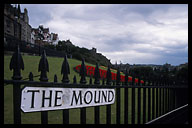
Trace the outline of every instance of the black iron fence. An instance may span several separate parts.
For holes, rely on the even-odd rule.
[[[112,115],[111,105],[106,105],[106,124],[111,124],[111,120],[112,116],[116,116],[116,124],[120,124],[124,118],[124,124],[129,124],[128,120],[131,120],[131,124],[144,124],[169,112],[188,103],[188,85],[177,85],[177,83],[171,84],[164,80],[160,81],[156,81],[152,79],[144,79],[144,83],[142,84],[139,82],[135,84],[135,77],[132,78],[132,82],[128,82],[128,72],[126,75],[125,82],[121,83],[120,80],[120,72],[118,69],[116,81],[112,82],[111,79],[111,72],[110,67],[108,67],[107,76],[106,80],[103,80],[102,85],[100,85],[100,74],[95,72],[97,72],[98,68],[95,68],[94,85],[91,77],[89,82],[86,81],[86,70],[84,60],[82,60],[81,68],[80,73],[81,77],[79,85],[75,76],[72,82],[70,84],[68,76],[70,73],[69,69],[69,65],[66,56],[61,67],[63,76],[62,83],[58,82],[56,74],[53,82],[48,82],[47,73],[49,70],[49,65],[47,60],[45,50],[43,53],[40,61],[38,70],[41,72],[40,77],[40,81],[33,81],[33,74],[31,71],[29,74],[29,81],[22,80],[21,73],[21,69],[24,70],[24,65],[23,60],[18,46],[16,51],[13,55],[11,59],[10,66],[10,70],[13,70],[13,75],[12,80],[4,80],[4,85],[10,84],[13,85],[13,99],[14,111],[13,115],[14,119],[14,124],[21,124],[21,89],[22,85],[36,87],[50,87],[73,88],[114,88],[116,91],[116,100],[115,98],[116,106],[116,114]],[[94,106],[94,124],[100,124],[100,117],[101,115],[100,110],[100,106]],[[80,124],[86,124],[86,107],[82,107],[84,108],[80,108]],[[41,111],[41,124],[48,124],[48,111]],[[63,112],[63,124],[69,124],[69,109],[65,109]],[[121,111],[122,107],[120,102],[124,102],[124,117],[122,120]],[[129,111],[127,110],[131,108],[131,119],[128,118]],[[128,89],[131,89],[131,99],[128,94],[129,93]],[[123,98],[120,96],[123,92],[124,100],[120,99]],[[131,100],[131,106],[129,104],[128,100]],[[137,106],[135,105],[137,101]]]

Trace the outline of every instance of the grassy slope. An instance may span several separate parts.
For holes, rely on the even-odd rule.
[[[4,87],[4,123],[6,124],[13,123],[13,106],[12,101],[13,103],[12,92],[12,85],[8,85]],[[41,74],[38,71],[38,66],[40,58],[39,56],[23,56],[24,63],[25,67],[24,71],[21,72],[23,78],[27,78],[29,74],[29,72],[33,72],[33,76]],[[51,57],[47,57],[49,64],[49,71],[48,75],[49,81],[53,81],[54,76],[56,73],[59,82],[61,82],[62,77],[61,72],[61,66],[64,59],[62,58]],[[28,123],[39,124],[41,120],[41,113],[39,112],[35,112],[33,113],[28,113],[26,114],[22,113],[22,123],[26,124]],[[61,124],[62,122],[62,110],[57,110],[59,111],[49,111],[48,114],[48,120],[50,124]],[[71,72],[69,76],[70,81],[72,82],[73,80],[74,75],[76,75],[78,83],[80,79],[79,74],[76,73],[73,69],[74,66],[81,64],[81,61],[76,60],[72,59],[68,59],[69,64],[70,66],[70,70]],[[4,56],[4,79],[11,79],[12,75],[12,71],[9,70],[9,65],[11,57],[12,56]],[[70,116],[69,114],[71,124],[75,124],[80,123],[80,109],[70,109]],[[87,123],[92,124],[94,123],[94,107],[85,108],[87,109]],[[100,109],[100,123],[105,124],[106,122],[106,106],[101,106]],[[112,106],[112,123],[116,123],[116,101]],[[131,121],[131,93],[131,89],[129,89],[129,124]],[[124,123],[124,102],[121,102],[121,123]],[[125,90],[121,89],[121,101],[124,101],[124,91]],[[137,94],[136,96],[136,114],[137,112]],[[39,78],[39,77],[33,79],[38,82]],[[142,96],[142,90],[141,88],[141,98]],[[89,81],[88,77],[86,81]],[[136,90],[136,95],[137,93],[137,88]],[[141,112],[143,111],[141,108]]]

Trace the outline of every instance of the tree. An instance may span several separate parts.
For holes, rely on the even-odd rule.
[[[182,68],[176,73],[176,79],[181,82],[183,83],[187,83],[188,81],[188,66],[186,66]]]

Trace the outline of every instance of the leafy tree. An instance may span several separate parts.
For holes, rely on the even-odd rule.
[[[176,73],[176,77],[177,81],[182,81],[180,82],[184,83],[188,82],[188,66],[186,66],[182,68]]]

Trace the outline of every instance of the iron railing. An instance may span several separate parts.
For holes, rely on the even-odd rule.
[[[118,69],[116,81],[112,82],[111,77],[111,71],[109,66],[108,68],[106,81],[103,79],[102,85],[100,85],[100,75],[98,71],[98,65],[96,64],[94,79],[95,79],[94,84],[92,84],[92,76],[90,79],[89,84],[86,80],[86,70],[85,65],[83,59],[82,62],[80,72],[81,78],[79,83],[78,83],[75,75],[73,80],[70,84],[68,76],[70,74],[68,61],[66,55],[62,65],[61,72],[63,75],[62,83],[58,82],[56,74],[53,82],[48,82],[47,73],[49,70],[49,65],[47,60],[45,50],[40,59],[38,71],[41,71],[40,77],[40,81],[33,81],[33,74],[31,71],[29,74],[29,81],[22,80],[21,73],[20,69],[24,70],[24,64],[20,52],[19,45],[11,59],[10,70],[13,70],[13,75],[12,80],[4,80],[4,85],[10,84],[13,85],[13,101],[14,111],[13,115],[14,119],[14,124],[21,124],[21,111],[20,107],[21,103],[21,85],[37,87],[51,87],[74,88],[115,88],[116,92],[116,114],[114,115],[111,114],[112,111],[111,106],[113,105],[106,105],[106,124],[111,124],[111,120],[112,116],[116,116],[116,124],[122,123],[121,108],[122,110],[121,102],[124,102],[124,124],[140,124],[144,124],[169,112],[181,106],[186,104],[188,102],[187,95],[188,86],[184,85],[170,84],[165,81],[157,81],[150,79],[144,79],[144,83],[142,84],[139,82],[135,84],[135,77],[132,78],[132,82],[128,82],[128,78],[125,78],[125,82],[121,83],[120,76],[120,72]],[[100,124],[100,106],[94,106],[94,124]],[[80,124],[86,124],[86,107],[80,109]],[[41,111],[41,124],[48,124],[48,111]],[[65,109],[63,112],[63,124],[69,124],[69,109]],[[129,110],[130,105],[128,104],[128,100],[131,100],[131,119],[128,118]],[[131,98],[129,98],[128,93],[128,89],[131,89]],[[123,94],[124,100],[121,99],[121,94]],[[126,71],[126,77],[128,77],[128,73]]]

